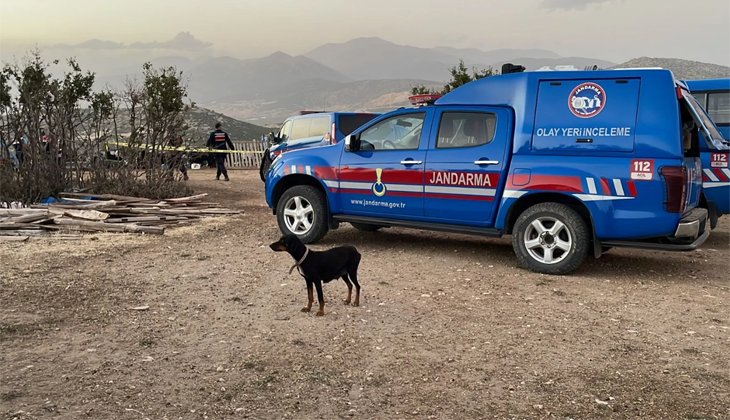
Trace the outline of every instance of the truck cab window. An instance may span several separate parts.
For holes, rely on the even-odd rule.
[[[493,139],[496,125],[496,115],[489,113],[463,112],[444,112],[441,119],[437,143],[437,148],[458,148],[479,146],[490,143]]]
[[[366,151],[393,150],[414,150],[419,148],[422,129],[426,114],[424,113],[415,113],[413,114],[402,114],[384,120],[363,131],[360,135],[360,151]]]

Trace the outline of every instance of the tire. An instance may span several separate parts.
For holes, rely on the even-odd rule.
[[[304,244],[315,243],[324,237],[329,230],[328,221],[327,201],[324,192],[310,185],[299,185],[286,190],[279,200],[277,207],[277,220],[280,231],[284,234],[296,234]]]
[[[513,246],[516,256],[525,267],[535,272],[546,274],[560,275],[567,274],[577,269],[584,261],[591,246],[591,235],[584,219],[573,209],[563,204],[557,203],[540,203],[525,210],[518,218],[513,230],[512,238]]]
[[[267,149],[263,154],[260,166],[260,177],[262,181],[262,182],[266,182],[266,175],[271,165],[272,161],[270,157],[269,150]]]
[[[360,231],[367,232],[375,232],[382,228],[382,226],[361,223],[351,222],[350,224],[355,228]]]

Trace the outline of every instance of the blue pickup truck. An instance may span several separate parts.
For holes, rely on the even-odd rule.
[[[361,230],[374,231],[384,227],[401,227],[499,237],[512,234],[513,249],[523,265],[536,272],[562,275],[576,270],[590,253],[597,257],[613,246],[682,251],[696,249],[709,236],[708,211],[699,205],[703,177],[699,153],[700,132],[712,140],[697,103],[684,84],[676,80],[670,71],[659,69],[626,70],[518,72],[481,79],[467,84],[436,100],[433,105],[394,111],[380,116],[352,133],[338,144],[282,154],[273,161],[266,180],[266,199],[284,233],[296,233],[304,243],[314,243],[345,221]]]
[[[716,148],[713,141],[702,141],[700,145],[701,158],[703,167],[703,193],[701,205],[708,208],[712,228],[714,229],[719,217],[726,214],[730,214],[730,153],[726,150]],[[717,138],[721,135],[724,139],[723,143],[727,145],[730,138],[730,78],[722,79],[694,80],[686,81],[687,86],[692,94],[706,111],[714,124],[707,122],[711,135]]]

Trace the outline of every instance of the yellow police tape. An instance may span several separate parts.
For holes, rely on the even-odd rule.
[[[263,151],[253,151],[231,150],[222,150],[210,148],[190,148],[184,147],[164,146],[158,145],[154,148],[161,151],[177,151],[188,152],[211,153],[247,154],[256,154],[263,153]],[[146,149],[152,149],[151,145],[146,145],[142,144],[132,145],[126,142],[110,142],[105,144],[105,148],[107,151],[110,145],[115,145],[121,147],[128,147]]]

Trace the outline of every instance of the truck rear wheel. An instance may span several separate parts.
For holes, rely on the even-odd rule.
[[[323,192],[315,187],[308,185],[298,185],[285,191],[277,204],[277,220],[280,231],[284,234],[296,234],[303,243],[308,244],[316,242],[323,238],[328,233],[326,198]]]
[[[584,262],[590,247],[590,235],[584,219],[573,209],[563,204],[557,203],[540,203],[529,208],[520,215],[513,229],[513,248],[518,258],[524,266],[533,271],[546,274],[560,275],[570,273],[576,269]]]

